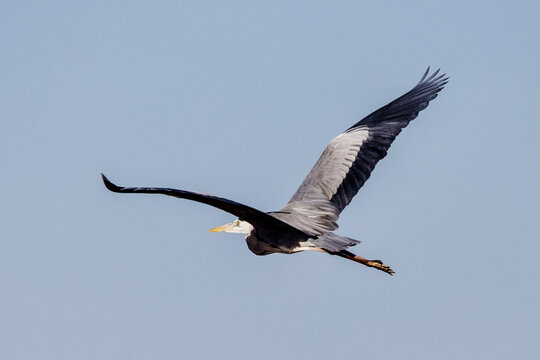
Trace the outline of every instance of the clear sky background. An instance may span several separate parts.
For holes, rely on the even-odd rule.
[[[0,1],[0,359],[10,359],[360,359],[539,359],[540,320],[539,231],[540,216],[539,1],[169,1]],[[248,250],[242,235],[206,232],[235,218],[228,214],[197,203],[160,196],[115,194],[105,190],[98,173],[103,172],[120,185],[173,187],[222,195],[267,211],[280,209],[289,199],[331,138],[374,110],[413,88],[428,65],[442,68],[452,79],[440,95],[399,137],[340,220],[339,234],[364,241],[352,250],[368,258],[381,259],[397,271],[394,277],[342,259],[317,253],[257,257]]]

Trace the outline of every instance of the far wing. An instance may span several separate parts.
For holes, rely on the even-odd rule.
[[[282,244],[291,236],[277,236],[281,234],[298,234],[297,238],[307,238],[306,234],[290,225],[276,218],[254,208],[228,199],[201,193],[169,188],[135,187],[120,187],[110,181],[105,175],[101,174],[104,184],[110,191],[120,193],[132,193],[161,194],[190,200],[206,204],[217,208],[232,214],[236,216],[240,219],[249,222],[255,229],[255,231],[262,231],[269,230],[276,234],[276,238],[265,238],[266,242],[273,246],[279,247],[289,244]],[[274,239],[276,243],[271,243]]]
[[[442,90],[448,79],[443,75],[437,76],[439,69],[428,77],[429,67],[420,81],[412,90],[369,115],[332,140],[287,205],[282,211],[298,214],[304,223],[294,225],[306,232],[310,230],[316,233],[321,233],[334,230],[338,227],[336,223],[340,213],[350,202],[369,177],[378,161],[385,157],[392,142],[401,131],[409,122],[417,117],[418,113],[427,107],[430,101],[436,98],[438,92]]]

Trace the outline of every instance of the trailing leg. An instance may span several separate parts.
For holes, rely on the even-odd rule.
[[[392,276],[395,272],[388,266],[383,264],[381,260],[369,260],[354,254],[346,250],[343,250],[339,252],[329,252],[329,254],[335,255],[357,262],[369,267],[372,267],[385,272]]]

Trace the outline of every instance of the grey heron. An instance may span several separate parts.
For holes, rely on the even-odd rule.
[[[246,234],[245,238],[249,249],[258,256],[276,253],[290,254],[306,250],[317,251],[339,256],[385,272],[391,275],[395,272],[379,260],[369,260],[350,252],[346,249],[361,242],[334,233],[339,215],[350,202],[369,177],[378,161],[385,157],[391,144],[398,134],[434,99],[448,81],[444,74],[438,76],[439,70],[429,75],[429,67],[417,85],[408,92],[362,119],[332,140],[285,207],[279,211],[265,212],[231,200],[207,194],[169,188],[137,187],[121,187],[114,184],[101,173],[105,186],[111,191],[121,193],[161,194],[204,203],[235,215],[238,219],[231,223],[209,230],[213,232],[221,231]]]

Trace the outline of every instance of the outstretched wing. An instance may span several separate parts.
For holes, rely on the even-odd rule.
[[[307,238],[307,235],[294,227],[278,219],[263,212],[243,204],[227,199],[207,194],[169,188],[133,187],[121,187],[112,183],[105,175],[101,174],[104,184],[110,191],[120,193],[132,193],[161,194],[190,200],[206,204],[217,208],[232,214],[236,216],[240,219],[249,222],[257,231],[266,233],[271,232],[276,236],[272,238],[265,238],[266,242],[275,247],[280,247],[289,245],[282,242],[287,240],[291,237],[284,234],[291,235],[297,234],[297,238]]]
[[[336,223],[340,213],[350,202],[369,177],[378,161],[385,157],[392,142],[401,131],[412,120],[416,118],[419,112],[426,108],[431,100],[435,99],[449,79],[442,75],[437,76],[439,70],[428,76],[429,72],[429,67],[418,84],[410,91],[369,115],[332,140],[287,205],[282,211],[298,214],[298,224],[293,224],[303,231],[311,231],[315,233],[322,233],[334,230],[338,227]]]

